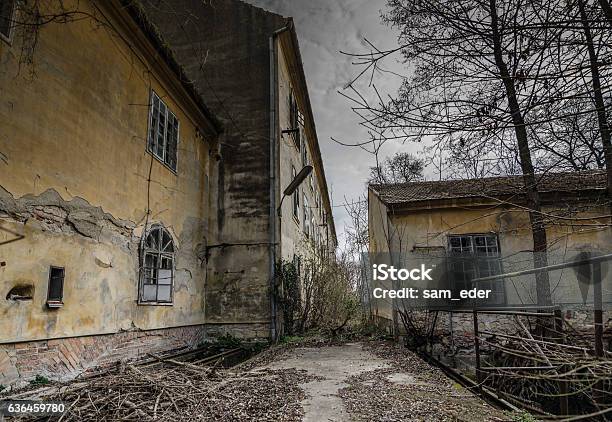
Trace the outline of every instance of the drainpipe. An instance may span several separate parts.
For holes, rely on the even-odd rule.
[[[276,246],[280,244],[277,233],[278,218],[276,210],[277,174],[276,176],[277,162],[277,139],[278,115],[276,107],[278,96],[277,88],[278,84],[277,53],[276,39],[279,34],[290,29],[291,22],[285,26],[273,32],[269,40],[270,76],[270,120],[269,124],[270,128],[270,161],[269,190],[270,202],[269,206],[270,248],[269,254],[270,294],[271,313],[270,328],[270,337],[271,341],[276,342],[278,334],[277,325],[277,306],[275,294],[275,280]]]

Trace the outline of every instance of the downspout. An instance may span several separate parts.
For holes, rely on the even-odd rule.
[[[277,175],[276,177],[277,159],[277,139],[278,115],[276,107],[278,96],[277,88],[278,84],[277,53],[276,39],[278,34],[282,33],[290,28],[290,23],[284,27],[277,30],[272,34],[269,40],[270,74],[270,123],[270,162],[269,189],[270,203],[269,216],[270,238],[269,265],[270,283],[270,319],[270,340],[275,343],[278,335],[277,324],[277,309],[275,285],[276,281],[275,267],[276,261],[276,249],[278,242],[277,230],[278,220],[276,209]]]

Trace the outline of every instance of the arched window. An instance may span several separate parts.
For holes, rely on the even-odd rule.
[[[140,273],[140,287],[139,300],[143,303],[172,303],[172,292],[174,273],[174,246],[172,237],[168,231],[160,225],[154,225],[149,231],[142,245],[141,255],[142,259],[142,265]]]

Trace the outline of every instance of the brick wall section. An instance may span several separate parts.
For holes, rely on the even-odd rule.
[[[251,342],[265,342],[269,340],[270,336],[270,324],[254,323],[245,323],[241,324],[207,324],[206,336],[211,340],[221,336],[228,335]]]
[[[89,370],[110,365],[123,360],[128,361],[146,357],[148,353],[157,353],[174,350],[194,348],[203,342],[206,336],[206,330],[204,325],[144,331],[129,331],[106,335],[88,336],[46,340],[0,345],[0,385],[18,387],[24,385],[38,374],[53,380],[69,380]]]

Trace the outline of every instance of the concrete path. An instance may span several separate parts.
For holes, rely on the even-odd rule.
[[[287,369],[292,368],[306,370],[311,375],[316,376],[318,380],[299,385],[306,391],[307,397],[302,403],[305,412],[304,421],[309,422],[334,421],[350,421],[342,400],[338,394],[339,390],[348,386],[346,382],[349,377],[370,371],[387,368],[387,363],[362,347],[360,343],[350,343],[340,346],[331,346],[316,348],[297,348],[292,350],[286,359],[273,362],[266,367],[273,369]]]
[[[303,421],[307,422],[372,421],[507,421],[508,417],[449,379],[437,369],[430,366],[406,349],[401,350],[394,346],[385,346],[375,352],[371,346],[358,343],[349,343],[345,345],[313,347],[296,347],[288,350],[269,363],[263,365],[258,369],[281,370],[296,369],[306,371],[308,380],[297,385],[305,391],[306,397],[301,403],[304,411]]]

